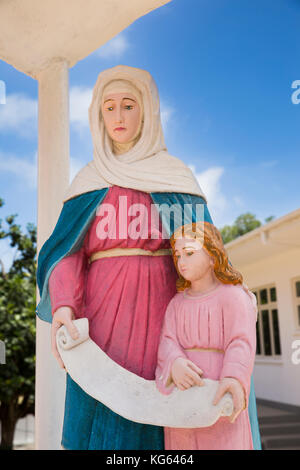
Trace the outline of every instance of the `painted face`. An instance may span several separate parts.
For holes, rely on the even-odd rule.
[[[101,109],[106,129],[111,139],[119,143],[127,143],[134,139],[137,135],[140,123],[140,107],[134,95],[130,93],[127,92],[123,93],[110,93],[105,96]]]
[[[212,269],[213,271],[214,262],[213,258],[207,253],[200,242],[196,240],[184,237],[182,238],[178,238],[175,243],[175,255],[177,259],[178,270],[183,277],[187,280],[192,282],[200,279],[211,273]]]

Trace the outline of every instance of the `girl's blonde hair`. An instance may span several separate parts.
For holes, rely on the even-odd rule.
[[[177,259],[175,255],[175,243],[177,238],[185,237],[196,240],[201,243],[206,252],[214,259],[214,272],[217,278],[224,284],[243,284],[243,278],[240,272],[233,268],[229,263],[228,258],[220,232],[214,225],[208,222],[197,222],[179,227],[173,234],[170,239],[173,259],[179,277],[176,283],[177,291],[181,291],[191,286],[191,282],[185,279],[179,272],[177,264]]]

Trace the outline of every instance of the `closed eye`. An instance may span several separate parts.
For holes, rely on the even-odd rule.
[[[186,255],[189,256],[193,255],[195,253],[192,251],[188,252],[185,252]],[[181,255],[175,254],[175,256],[174,254],[175,258],[179,259]]]

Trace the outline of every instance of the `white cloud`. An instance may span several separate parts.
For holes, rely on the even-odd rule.
[[[222,194],[221,189],[220,181],[224,171],[224,167],[212,167],[200,173],[196,173],[194,165],[189,165],[196,177],[208,201],[209,205],[219,209],[219,210],[223,209],[226,205],[226,197]]]
[[[36,162],[37,158],[37,154],[35,154],[33,162],[23,157],[18,157],[14,155],[6,154],[0,151],[0,173],[9,173],[13,174],[18,178],[24,182],[28,189],[35,189],[37,185],[37,166]]]
[[[194,165],[188,165],[191,169],[195,175],[203,192],[207,199],[208,205],[209,210],[213,219],[217,225],[221,219],[223,211],[227,208],[227,200],[225,196],[222,191],[221,184],[221,178],[224,172],[224,167],[213,167],[209,168],[203,172],[197,173]]]
[[[166,133],[168,130],[168,126],[171,116],[174,114],[175,110],[170,106],[166,104],[162,101],[160,101],[160,107],[161,121],[164,133]]]
[[[0,174],[8,173],[12,174],[17,178],[24,183],[27,188],[34,191],[37,187],[37,152],[35,153],[33,161],[28,160],[23,157],[18,157],[14,155],[11,155],[0,152]],[[87,162],[71,156],[70,159],[70,182],[81,168],[86,165]]]
[[[70,157],[70,182],[71,182],[78,172],[79,170],[85,166],[87,162],[79,159],[78,158]]]
[[[130,46],[130,44],[124,33],[120,33],[115,37],[110,40],[105,44],[98,49],[97,48],[96,54],[100,57],[106,59],[117,59],[121,57],[124,53]]]
[[[6,104],[0,106],[0,132],[13,132],[22,137],[36,138],[38,130],[37,122],[38,110],[38,101],[24,94],[11,94],[6,96]],[[92,97],[92,88],[80,86],[75,86],[70,88],[70,124],[74,126],[77,132],[82,132],[89,127],[88,114],[88,110]]]
[[[93,89],[85,87],[79,86],[74,86],[70,88],[70,123],[77,123],[84,126],[89,126],[88,115],[88,108],[91,102]]]
[[[92,95],[93,89],[91,88],[80,86],[74,86],[70,88],[70,125],[74,127],[75,131],[79,133],[81,137],[89,128],[89,124],[88,109],[92,99]]]
[[[16,247],[11,247],[10,245],[10,241],[7,239],[2,239],[0,242],[0,258],[4,265],[4,269],[6,273],[8,272],[11,266],[18,251]],[[0,272],[2,271],[2,267],[0,265]]]
[[[27,96],[23,93],[6,94],[6,104],[0,106],[0,132],[17,132],[20,136],[28,138],[36,138],[37,132],[37,127],[38,105],[37,100]]]
[[[260,162],[260,166],[264,168],[272,168],[278,164],[278,160],[265,160],[267,161],[262,161]]]

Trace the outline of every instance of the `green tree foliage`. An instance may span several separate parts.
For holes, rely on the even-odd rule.
[[[226,225],[220,229],[220,233],[221,233],[224,244],[229,242],[261,226],[262,224],[256,217],[254,214],[248,212],[237,217],[233,225]],[[267,223],[274,219],[274,216],[270,216],[264,220]]]
[[[3,263],[1,263],[0,282],[0,340],[4,341],[6,352],[6,363],[0,365],[0,410],[1,432],[1,449],[11,449],[13,444],[13,437],[17,420],[29,414],[34,414],[35,361],[35,318],[36,296],[36,227],[32,224],[27,224],[27,233],[22,233],[20,226],[15,223],[16,215],[6,216],[7,229],[3,228],[2,219],[0,219],[0,241],[6,238],[10,240],[10,246],[16,248],[14,259],[9,271],[5,272]],[[5,203],[0,198],[0,208]]]

